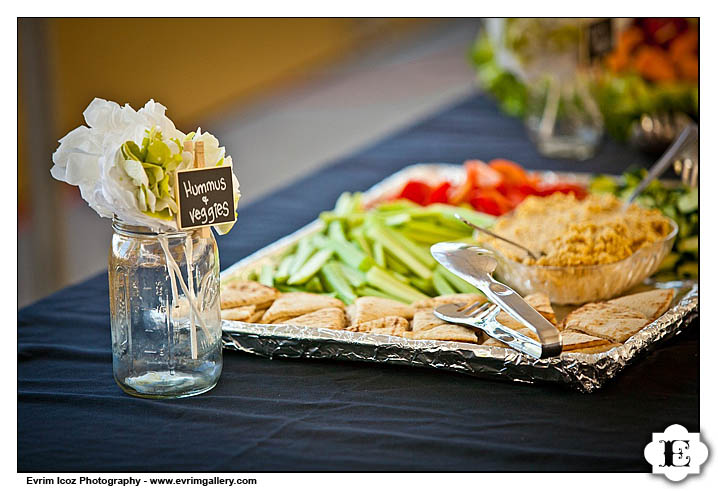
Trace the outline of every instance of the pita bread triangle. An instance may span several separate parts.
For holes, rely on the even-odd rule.
[[[471,329],[466,327],[453,324],[444,323],[430,329],[416,332],[412,331],[405,333],[404,336],[413,339],[437,340],[475,343],[479,343],[479,336]]]
[[[569,330],[565,330],[561,333],[563,345],[563,351],[568,351],[611,344],[607,340],[576,331]]]
[[[456,303],[468,305],[477,302],[485,302],[486,298],[482,294],[466,293],[462,293],[458,294],[455,294],[439,296],[420,300],[413,303],[412,305],[415,309],[434,308],[440,305]]]
[[[424,308],[422,309],[416,309],[412,323],[412,331],[417,332],[431,329],[447,322],[434,316],[433,308]]]
[[[248,306],[235,307],[228,309],[221,310],[221,318],[227,320],[231,320],[244,321],[249,319],[252,315],[256,309],[255,305],[246,305]]]
[[[609,301],[606,303],[624,306],[640,312],[650,320],[654,320],[662,315],[669,307],[675,295],[674,289],[656,289],[648,291],[620,297]]]
[[[221,308],[224,309],[249,305],[255,305],[270,302],[277,298],[281,293],[277,290],[257,282],[249,281],[242,281],[240,282],[234,282],[226,284],[221,290],[220,294],[221,300]]]
[[[328,308],[320,309],[285,321],[284,323],[292,325],[300,326],[326,328],[337,330],[343,329],[345,324],[344,310],[336,307],[330,307]]]
[[[269,307],[261,319],[263,323],[270,323],[278,319],[288,319],[297,317],[310,312],[330,307],[343,308],[344,304],[340,300],[324,295],[301,292],[290,292],[282,295]]]
[[[352,319],[354,324],[360,324],[390,316],[397,316],[409,319],[413,317],[414,312],[413,308],[401,302],[391,299],[368,296],[358,298],[355,302],[355,311]]]
[[[361,332],[370,332],[397,335],[399,335],[409,329],[409,322],[405,318],[397,316],[389,316],[379,319],[378,319],[352,326],[352,329]]]
[[[640,312],[621,305],[608,303],[589,303],[570,313],[564,320],[564,328],[581,332],[615,342],[622,343],[639,331],[651,321]]]

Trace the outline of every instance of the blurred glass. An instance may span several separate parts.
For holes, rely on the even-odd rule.
[[[540,153],[548,157],[584,160],[594,155],[601,142],[603,134],[603,119],[596,103],[591,95],[585,78],[577,74],[571,78],[548,75],[528,85],[528,102],[525,122],[530,136]]]

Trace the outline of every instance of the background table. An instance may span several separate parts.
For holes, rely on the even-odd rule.
[[[199,397],[169,401],[142,400],[125,395],[112,379],[107,277],[103,274],[59,292],[18,312],[18,468],[19,472],[80,471],[402,471],[651,471],[642,454],[651,434],[677,422],[693,432],[699,430],[699,330],[697,320],[690,329],[639,360],[605,388],[589,396],[551,385],[520,385],[425,369],[357,363],[266,359],[225,350],[223,374],[217,388]],[[314,219],[319,211],[332,207],[340,191],[364,189],[408,164],[419,162],[461,162],[468,158],[510,157],[529,168],[620,173],[629,163],[647,164],[643,156],[609,141],[594,159],[584,162],[556,161],[540,157],[529,142],[520,121],[502,116],[490,100],[478,95],[372,147],[332,165],[240,210],[238,224],[230,235],[219,239],[223,268]]]

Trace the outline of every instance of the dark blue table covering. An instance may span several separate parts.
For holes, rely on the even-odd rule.
[[[642,358],[601,391],[587,395],[550,385],[525,385],[479,379],[428,369],[326,361],[273,360],[225,351],[223,376],[215,389],[199,397],[170,401],[143,400],[125,395],[112,379],[107,277],[103,274],[61,291],[18,312],[18,472],[105,471],[211,471],[651,471],[642,454],[652,434],[678,422],[692,432],[699,431],[699,323]],[[314,219],[319,211],[330,208],[342,190],[362,190],[407,165],[418,162],[461,162],[468,158],[511,158],[529,168],[620,173],[629,163],[647,164],[644,156],[608,141],[596,157],[586,162],[556,161],[540,157],[527,139],[521,122],[501,115],[491,101],[478,95],[380,143],[321,170],[240,210],[239,221],[233,232],[219,240],[223,268]]]

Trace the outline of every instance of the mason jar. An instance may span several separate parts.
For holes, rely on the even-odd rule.
[[[131,226],[115,218],[113,222],[113,235],[108,264],[113,363],[114,378],[123,391],[135,396],[153,398],[177,398],[199,394],[214,388],[219,378],[222,366],[221,321],[219,291],[219,261],[217,245],[211,233],[204,237],[198,232],[155,233],[145,227]]]

